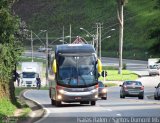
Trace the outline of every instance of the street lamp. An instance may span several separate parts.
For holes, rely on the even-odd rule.
[[[42,40],[40,39],[38,35],[42,32],[41,30],[41,32],[37,34],[35,33],[31,30],[24,29],[24,31],[32,33],[31,34],[31,38],[30,36],[31,44],[31,51],[32,63],[33,61],[33,43],[34,39],[33,38],[33,34],[40,40],[42,44],[44,44]]]
[[[101,47],[102,43],[101,42],[103,41],[100,40],[99,52],[99,56],[101,60]],[[104,35],[110,32],[115,30],[116,29],[111,29],[104,34]],[[108,36],[103,39],[103,40],[107,38],[110,38],[112,36]]]
[[[90,33],[90,32],[85,29],[81,27],[80,30],[82,30],[86,32],[91,38],[92,36],[92,43],[94,47],[95,39],[96,36],[95,35]]]
[[[68,44],[69,43],[63,40],[58,40],[64,44]]]
[[[50,45],[53,44],[55,42],[61,40],[60,42],[63,42],[63,41],[65,38],[70,38],[70,36],[60,37],[50,43]],[[66,41],[64,41],[65,43]],[[61,39],[62,39],[62,40]],[[68,43],[68,42],[67,43]]]
[[[111,38],[111,36],[108,36],[104,38],[103,37],[102,41],[105,39]]]
[[[115,29],[113,28],[111,29],[105,33],[104,32],[103,36],[107,34],[112,31],[115,31]]]
[[[48,54],[49,56],[48,49],[48,31],[46,30],[41,30],[41,32],[46,32],[46,49],[45,47],[46,51],[46,87],[48,84]]]

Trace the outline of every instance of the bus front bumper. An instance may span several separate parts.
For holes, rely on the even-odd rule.
[[[69,102],[73,102],[88,101],[96,101],[98,98],[98,91],[93,92],[91,91],[87,92],[69,92],[57,93],[57,101]]]

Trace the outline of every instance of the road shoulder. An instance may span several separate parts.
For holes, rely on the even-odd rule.
[[[41,119],[42,117],[43,119],[43,117],[46,113],[46,112],[41,105],[34,101],[29,99],[24,96],[24,93],[28,91],[29,90],[25,90],[22,92],[21,93],[19,98],[21,98],[19,99],[25,102],[30,108],[32,110],[29,114],[28,117],[24,118],[25,119],[21,118],[20,119],[18,122],[19,123],[32,123],[37,121]]]

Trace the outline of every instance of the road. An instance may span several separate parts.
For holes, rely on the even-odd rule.
[[[96,106],[85,105],[81,105],[78,103],[71,104],[67,104],[63,103],[61,107],[56,107],[51,105],[51,102],[48,95],[48,91],[46,90],[33,90],[27,91],[24,95],[28,98],[35,101],[40,104],[46,109],[47,113],[46,117],[42,118],[38,123],[52,123],[50,122],[59,123],[90,123],[88,122],[94,123],[98,122],[102,117],[106,118],[107,117],[114,117],[110,119],[101,119],[105,121],[111,123],[109,122],[119,123],[118,119],[113,119],[116,118],[123,118],[122,120],[126,120],[126,122],[128,122],[132,120],[130,119],[124,119],[125,116],[129,118],[134,117],[160,117],[160,101],[153,100],[146,97],[149,95],[153,95],[155,88],[154,88],[160,81],[160,77],[158,76],[149,77],[148,75],[147,68],[147,62],[145,61],[133,60],[123,60],[127,65],[127,69],[137,72],[143,76],[145,76],[138,79],[142,82],[145,87],[145,96],[144,100],[139,100],[139,99],[135,97],[122,99],[119,98],[119,92],[120,88],[118,87],[114,87],[108,88],[108,100],[98,100]],[[118,59],[114,58],[102,58],[102,61],[103,65],[114,66],[118,66]],[[159,119],[155,121],[151,121],[154,119],[143,119],[145,120],[149,120],[145,122],[151,122],[155,123],[156,122],[160,122]],[[38,53],[33,54],[40,57],[45,58],[45,53],[43,56]],[[135,122],[137,121],[133,121],[131,122]]]
[[[40,123],[50,123],[54,121],[54,123],[71,123],[80,122],[81,119],[85,117],[86,119],[86,117],[90,118],[91,122],[93,122],[93,118],[98,117],[96,118],[105,117],[116,117],[120,118],[129,117],[160,117],[160,101],[150,100],[146,97],[146,93],[145,92],[145,96],[144,100],[140,100],[136,97],[129,97],[124,99],[120,99],[119,96],[119,92],[120,88],[118,87],[110,87],[112,88],[108,88],[108,100],[98,100],[96,106],[85,105],[81,105],[77,103],[69,104],[67,104],[63,103],[61,107],[57,107],[53,106],[50,104],[50,100],[48,96],[48,91],[46,90],[31,90],[25,93],[25,97],[29,98],[37,102],[43,106],[47,111],[48,113],[47,117],[46,117],[41,120],[37,122]],[[150,87],[148,87],[144,89],[147,93],[148,90],[154,90]]]

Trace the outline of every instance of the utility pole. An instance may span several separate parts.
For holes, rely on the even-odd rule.
[[[46,29],[46,87],[48,84],[48,33]]]
[[[103,24],[99,23],[99,57],[101,61],[101,37],[102,29],[102,25]]]
[[[33,63],[33,38],[32,29],[31,31],[31,51],[32,49],[31,53],[32,61]]]
[[[123,54],[122,56],[123,50],[123,34],[124,22],[123,9],[125,2],[128,2],[125,0],[117,0],[118,5],[117,12],[119,24],[119,69],[118,74],[122,74],[122,64],[123,66],[122,60],[122,58]]]
[[[71,23],[70,26],[70,45],[71,43],[71,30],[72,32],[71,27]]]
[[[96,23],[97,32],[96,37],[96,50],[97,58],[99,56],[98,52],[99,48],[98,44],[99,46],[99,39],[98,41],[99,37],[99,23]]]
[[[63,37],[62,35],[63,39],[63,45],[64,43],[64,25],[63,28]]]

